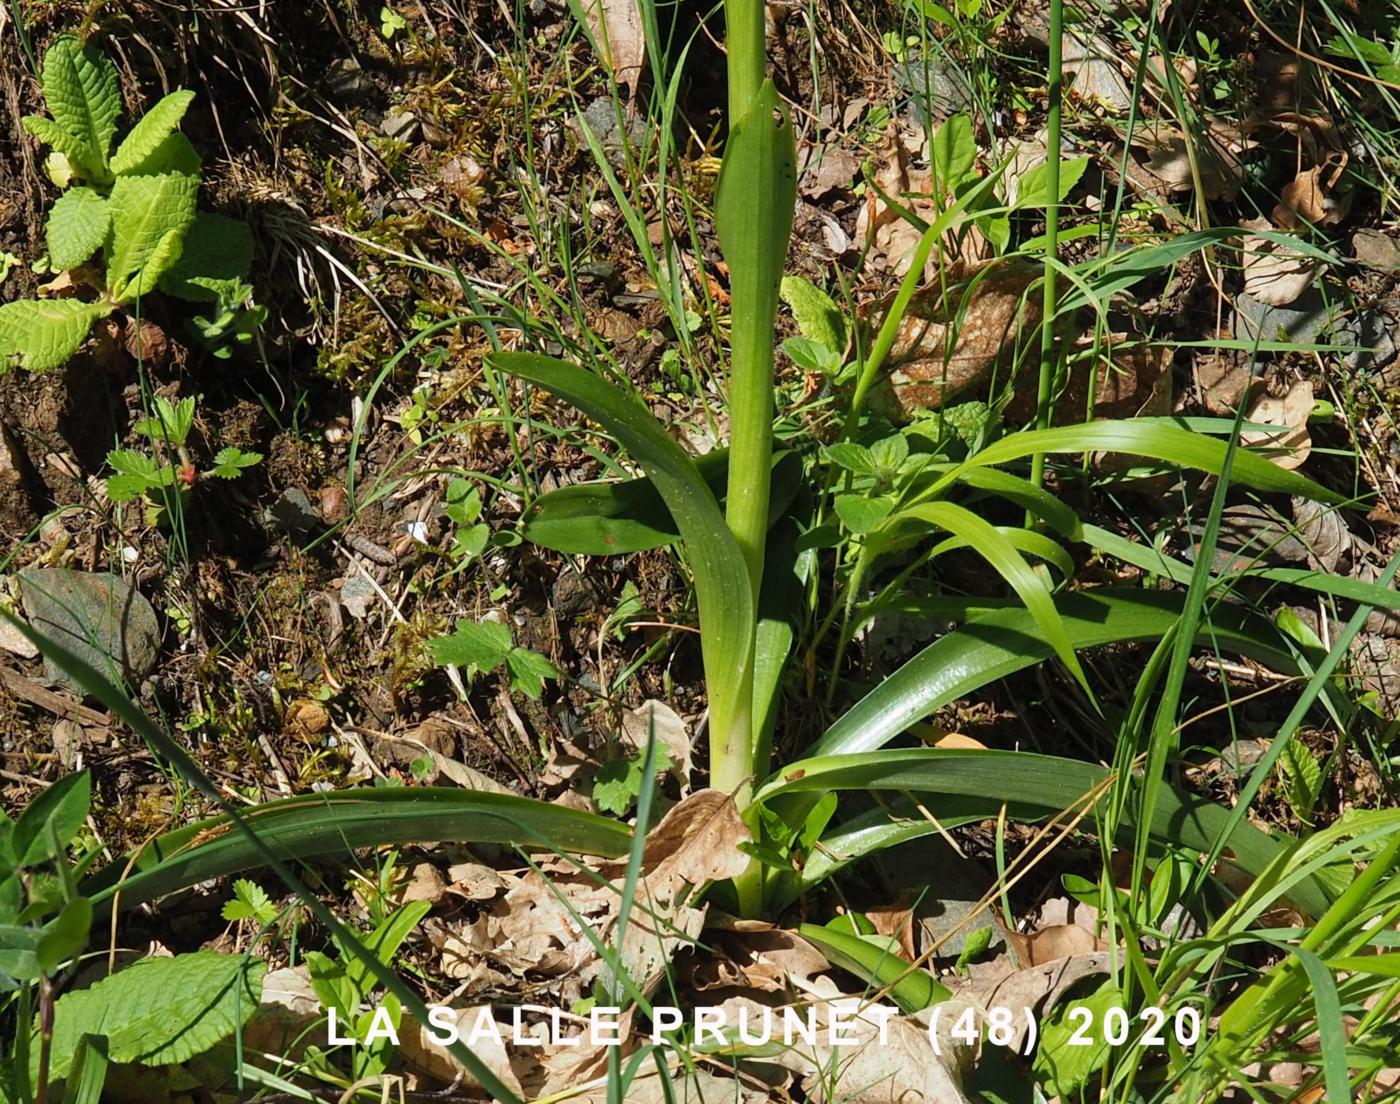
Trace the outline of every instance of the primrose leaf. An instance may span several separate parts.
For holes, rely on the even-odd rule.
[[[426,641],[427,652],[435,663],[441,666],[457,666],[465,668],[469,680],[479,673],[485,673],[495,670],[505,662],[512,649],[512,634],[508,627],[493,621],[474,622],[468,619],[458,619],[453,634]]]
[[[83,143],[70,134],[52,119],[40,116],[25,116],[20,120],[24,129],[45,144],[49,146],[66,160],[70,169],[76,169],[84,175],[93,176],[101,175],[90,170],[87,160],[89,152]]]
[[[129,174],[158,151],[165,140],[179,125],[196,93],[188,90],[178,90],[165,96],[148,110],[121,142],[111,160],[111,170],[117,174]]]
[[[803,277],[790,275],[782,278],[780,289],[781,297],[791,310],[803,338],[816,342],[839,356],[846,346],[845,321],[837,305],[828,294]]]
[[[66,993],[55,1003],[50,1074],[56,1081],[66,1077],[84,1034],[107,1035],[111,1061],[154,1066],[178,1063],[200,1054],[234,1033],[258,1007],[266,963],[248,956],[201,951],[169,957],[150,957],[82,989]],[[38,1045],[30,1051],[37,1064]]]
[[[106,199],[89,187],[75,187],[66,192],[56,200],[49,214],[46,226],[46,236],[50,263],[53,269],[61,271],[76,267],[85,261],[102,246],[107,237],[110,221]]]
[[[240,281],[247,275],[252,263],[253,242],[247,222],[210,212],[199,211],[185,236],[183,249],[177,262],[161,279],[160,289],[168,294],[190,300],[208,302],[218,301],[220,290]]]
[[[1048,163],[1043,163],[1032,168],[1022,177],[1016,203],[1016,207],[1045,207],[1048,201]],[[1061,161],[1059,169],[1058,202],[1063,202],[1067,196],[1083,175],[1089,163],[1089,157]]]
[[[1107,981],[1095,993],[1084,999],[1070,1000],[1057,1005],[1046,1018],[1041,1031],[1041,1038],[1032,1066],[1045,1082],[1047,1094],[1064,1099],[1073,1098],[1105,1060],[1111,1048],[1102,1026],[1110,1008],[1122,1008],[1124,1003],[1121,991]],[[1092,1017],[1089,1021],[1096,1030],[1082,1031],[1083,1015],[1072,1015],[1075,1009],[1083,1009]],[[1088,1036],[1087,1046],[1081,1041]]]
[[[542,693],[544,679],[558,679],[561,673],[543,655],[522,647],[515,647],[506,655],[506,662],[510,677],[511,689],[524,693],[533,700],[539,700]]]
[[[1291,809],[1303,823],[1311,823],[1314,809],[1321,794],[1324,779],[1322,766],[1309,749],[1295,739],[1288,741],[1278,761],[1277,768],[1285,783],[1285,796]]]
[[[123,172],[123,176],[150,176],[171,173],[179,173],[198,177],[202,169],[202,160],[192,144],[184,134],[177,130],[169,133],[162,139],[143,157]]]
[[[107,156],[122,106],[116,69],[108,59],[92,46],[82,46],[74,36],[62,35],[49,47],[43,62],[41,80],[43,96],[55,123],[73,139],[83,167],[104,176],[107,168]]]
[[[146,283],[143,275],[149,264],[157,277],[169,272],[179,253],[179,244],[194,221],[198,177],[180,173],[169,173],[153,176],[123,176],[115,180],[109,202],[113,230],[107,248],[107,278],[109,290],[121,301],[130,287]]]
[[[18,366],[33,371],[45,371],[61,367],[74,355],[82,344],[93,322],[109,313],[110,308],[100,304],[85,303],[75,299],[55,300],[22,300],[0,305],[0,374],[10,367]]]

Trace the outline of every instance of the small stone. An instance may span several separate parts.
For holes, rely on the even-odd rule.
[[[931,123],[939,124],[948,117],[973,106],[973,95],[967,80],[959,70],[940,58],[929,56],[916,56],[895,67],[894,78],[898,86],[910,99],[910,106],[918,129],[926,129]]]
[[[363,620],[368,614],[369,609],[377,600],[377,592],[372,581],[363,571],[358,570],[347,579],[340,590],[340,600],[348,612],[358,620]]]
[[[52,732],[52,739],[55,752],[64,768],[71,769],[74,765],[77,754],[86,743],[81,725],[69,719],[61,719],[55,723]]]
[[[312,735],[324,732],[330,726],[330,718],[328,712],[320,702],[310,699],[302,699],[295,702],[288,708],[286,721],[288,728]]]
[[[309,535],[319,527],[319,518],[308,497],[301,489],[293,487],[283,491],[276,501],[264,511],[264,522],[291,536],[299,538]]]
[[[0,648],[23,659],[30,660],[38,657],[39,650],[20,630],[8,617],[0,616]]]
[[[159,652],[160,634],[155,612],[149,602],[125,580],[112,575],[83,572],[62,568],[25,568],[19,572],[24,613],[34,628],[74,654],[113,683],[140,681],[154,666]],[[53,683],[82,693],[83,688],[79,680],[46,656],[44,663],[45,677]]]
[[[1400,269],[1400,241],[1378,230],[1364,229],[1356,232],[1353,238],[1353,249],[1358,263],[1368,267],[1390,270]]]
[[[402,109],[397,109],[387,114],[382,121],[380,129],[389,138],[406,141],[410,140],[418,122],[413,113]]]
[[[319,496],[320,502],[320,517],[327,524],[333,525],[344,519],[348,513],[348,497],[344,489],[336,485],[327,485],[321,489]]]
[[[1336,344],[1350,344],[1357,347],[1342,356],[1343,365],[1352,372],[1370,372],[1390,364],[1396,358],[1397,348],[1392,334],[1394,323],[1390,316],[1377,309],[1369,309],[1347,316],[1336,325],[1335,336]]]
[[[1288,341],[1298,343],[1311,343],[1317,341],[1330,322],[1331,312],[1317,288],[1310,288],[1288,307],[1271,306],[1260,301],[1248,293],[1241,293],[1235,297],[1236,319],[1236,336],[1245,340],[1253,340],[1257,334],[1260,341]]]

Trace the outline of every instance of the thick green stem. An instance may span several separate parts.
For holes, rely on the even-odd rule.
[[[758,608],[768,524],[772,453],[774,333],[779,287],[785,261],[795,198],[795,148],[790,124],[773,84],[765,79],[764,5],[760,0],[726,0],[729,95],[729,133],[716,200],[716,225],[730,277],[731,315],[731,356],[728,398],[730,445],[726,522],[743,556],[754,610]],[[755,772],[758,737],[753,696],[754,622],[741,656],[728,649],[732,669],[706,672],[711,691],[711,773],[715,787],[734,794],[741,807],[747,804]],[[719,685],[736,691],[731,708],[716,710],[715,690]]]
[[[1058,240],[1061,143],[1063,0],[1049,0],[1049,40],[1046,183],[1047,191],[1041,351],[1037,398],[1036,428],[1047,428],[1051,422],[1053,389],[1057,372],[1057,354],[1055,336],[1055,316],[1057,308],[1057,276],[1054,264],[1058,257]],[[1031,481],[1039,487],[1043,481],[1044,455],[1037,453],[1032,458]]]

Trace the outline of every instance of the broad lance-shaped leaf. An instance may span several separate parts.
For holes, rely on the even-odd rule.
[[[198,178],[176,173],[152,176],[120,176],[113,185],[109,201],[112,229],[107,248],[107,278],[109,291],[120,301],[150,262],[168,262],[157,274],[164,273],[178,256],[177,247],[172,258],[171,235],[178,242],[194,221]]]
[[[349,855],[355,848],[446,841],[487,843],[616,857],[627,852],[632,834],[625,824],[586,812],[513,795],[448,788],[423,787],[398,789],[358,789],[300,796],[262,805],[247,813],[248,822],[278,857],[297,860]],[[260,855],[248,839],[225,818],[217,817],[158,836],[140,854],[131,868],[126,857],[95,873],[81,885],[83,893],[92,898],[100,916],[112,907],[118,893],[121,910],[211,878],[239,873],[260,865]]]
[[[107,237],[110,224],[107,200],[92,189],[87,187],[75,187],[68,190],[56,200],[50,211],[46,226],[46,237],[51,267],[57,270],[64,270],[76,267],[90,258],[104,243]]]
[[[45,102],[56,124],[71,137],[80,153],[80,167],[100,181],[107,173],[109,150],[121,109],[121,99],[116,69],[101,52],[90,46],[81,46],[73,35],[62,35],[46,51],[42,69],[41,86]]]
[[[66,1077],[84,1035],[106,1035],[109,1060],[153,1066],[177,1064],[200,1054],[234,1034],[259,1006],[266,963],[250,955],[227,955],[205,950],[169,957],[148,957],[81,990],[66,992],[55,1004],[49,1075],[54,1081]],[[31,1051],[31,1071],[37,1067],[39,1051],[37,1035]]]
[[[1076,656],[1066,628],[1044,583],[1032,570],[1012,541],[984,519],[963,507],[951,502],[940,501],[917,504],[893,515],[885,523],[885,528],[892,529],[911,520],[925,522],[947,530],[968,543],[1015,591],[1034,618],[1040,632],[1080,683],[1088,691],[1088,682]],[[879,532],[872,539],[872,547],[878,547]]]
[[[1110,772],[1098,765],[1055,756],[996,750],[919,748],[804,758],[783,768],[756,794],[755,801],[774,800],[786,794],[829,792],[835,790],[888,791],[948,795],[958,800],[957,812],[966,813],[965,798],[982,798],[984,817],[995,817],[1004,803],[1014,803],[1020,810],[1038,806],[1042,817],[1070,808],[1083,809],[1091,795],[1103,798]],[[1164,785],[1149,831],[1157,839],[1197,851],[1208,852],[1229,821],[1229,810],[1201,796]],[[1245,821],[1228,838],[1227,864],[1257,877],[1280,855],[1284,846]],[[1331,903],[1323,884],[1314,878],[1304,880],[1290,890],[1289,897],[1312,916],[1320,916]],[[929,811],[936,820],[942,815],[937,802],[930,802]],[[1082,822],[1086,830],[1094,827],[1092,814]]]
[[[535,500],[524,515],[523,536],[532,543],[567,554],[602,555],[627,554],[665,546],[676,541],[681,535],[663,499],[648,476],[633,479],[573,484],[548,492]],[[769,510],[770,528],[782,517],[801,484],[801,460],[795,453],[784,453],[774,458]],[[694,459],[698,471],[718,500],[724,495],[728,469],[728,450],[721,447]]]
[[[1137,456],[1214,474],[1221,472],[1228,443],[1173,425],[1171,419],[1141,418],[1117,421],[1109,420],[1015,433],[989,445],[937,480],[926,494],[931,498],[971,469],[1003,464],[1039,453],[1109,452],[1127,456]],[[1241,448],[1234,457],[1231,480],[1262,491],[1298,495],[1332,504],[1345,504],[1348,498],[1294,472],[1283,470],[1262,456]]]
[[[165,96],[147,111],[121,142],[111,160],[111,170],[117,174],[129,173],[157,150],[161,144],[178,126],[195,95],[192,91],[178,90]]]
[[[1003,677],[1032,666],[1055,654],[1033,617],[1023,608],[995,610],[968,622],[929,645],[884,680],[839,718],[807,754],[824,755],[877,750],[933,711]],[[1173,628],[1181,614],[1183,595],[1175,592],[1106,588],[1058,596],[1056,604],[1073,648],[1081,650],[1118,642],[1159,640]],[[1253,657],[1277,670],[1294,671],[1297,664],[1280,632],[1263,618],[1231,605],[1216,605],[1199,638],[1202,644]]]
[[[105,305],[85,303],[74,299],[57,300],[23,300],[0,305],[0,373],[15,366],[34,371],[47,371],[63,366],[80,348],[93,322],[109,313],[111,308]]]
[[[584,369],[553,358],[524,353],[494,353],[487,358],[491,367],[544,387],[601,424],[645,470],[666,503],[678,527],[695,582],[712,731],[720,739],[741,730],[750,739],[753,704],[751,698],[755,607],[745,560],[693,459],[672,439],[639,400]]]

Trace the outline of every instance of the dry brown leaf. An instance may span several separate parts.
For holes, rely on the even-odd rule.
[[[1007,932],[1007,939],[1022,963],[1028,967],[1041,966],[1066,958],[1090,954],[1103,948],[1102,942],[1095,937],[1093,933],[1078,925],[1069,923],[1046,926],[1031,934]]]
[[[947,749],[986,749],[986,744],[972,737],[959,733],[944,733],[932,741],[932,746]]]
[[[1299,229],[1309,224],[1332,225],[1339,221],[1346,213],[1345,207],[1330,196],[1337,174],[1335,169],[1323,164],[1299,172],[1293,181],[1283,187],[1280,193],[1280,202],[1272,212],[1273,223],[1285,229]]]
[[[1313,569],[1335,574],[1344,559],[1350,556],[1355,541],[1337,509],[1302,496],[1294,496],[1292,500],[1293,519],[1306,552],[1309,564]]]
[[[286,1057],[293,1061],[297,1060],[307,1044],[315,1040],[304,1037],[306,1029],[324,1016],[323,1006],[311,987],[306,966],[271,970],[264,976],[259,1005],[242,1031],[242,1044],[245,1049]]]
[[[1311,442],[1307,421],[1314,407],[1313,387],[1311,381],[1301,381],[1294,384],[1284,396],[1277,398],[1266,395],[1257,400],[1247,417],[1249,421],[1280,428],[1276,430],[1248,429],[1241,431],[1240,442],[1247,447],[1268,449],[1268,459],[1285,470],[1292,470],[1303,464],[1310,454]]]
[[[1274,306],[1283,306],[1294,302],[1311,285],[1319,270],[1319,264],[1295,247],[1257,236],[1251,235],[1244,238],[1243,249],[1244,290],[1263,303]]]
[[[1005,954],[988,963],[970,965],[968,975],[945,978],[945,983],[958,996],[984,1010],[994,1007],[1008,1008],[1012,1013],[1013,1035],[1007,1050],[1019,1051],[1024,1046],[1027,1020],[1025,1009],[1038,1019],[1071,987],[1084,978],[1108,972],[1108,952],[1095,952],[1058,959],[1042,965],[1016,969]]]
[[[801,194],[808,198],[817,199],[836,189],[850,188],[860,170],[860,160],[847,150],[833,144],[812,149],[799,184]]]
[[[1192,164],[1192,152],[1206,199],[1231,199],[1237,194],[1243,181],[1243,163],[1236,148],[1242,142],[1230,134],[1192,135],[1189,149],[1186,135],[1170,126],[1159,124],[1133,128],[1132,147],[1146,153],[1145,160],[1129,167],[1129,177],[1138,187],[1164,198],[1174,193],[1193,190],[1196,184]]]
[[[508,884],[501,874],[493,868],[474,861],[453,862],[448,868],[447,873],[449,891],[468,900],[479,901],[491,900],[507,890]]]
[[[812,945],[793,932],[761,921],[725,918],[716,919],[709,929],[708,939],[718,952],[696,966],[696,974],[708,980],[712,988],[722,979],[733,978],[732,984],[764,993],[786,992],[793,986],[803,986],[830,968],[826,958]]]
[[[623,714],[621,725],[622,742],[639,751],[645,748],[650,734],[653,729],[659,746],[667,752],[669,759],[668,771],[682,787],[682,794],[688,793],[692,766],[692,742],[685,723],[677,713],[662,701],[649,700],[638,707]]]
[[[597,42],[604,63],[610,70],[618,83],[629,87],[635,98],[646,53],[645,29],[640,6],[635,0],[590,0],[585,10],[589,26]]]
[[[519,1098],[526,1094],[503,1041],[511,1036],[513,1025],[496,1023],[490,1004],[477,1007],[444,1010],[436,1014],[437,1035],[443,1034],[449,1027],[459,1032],[459,1038],[486,1067]],[[400,1052],[406,1062],[421,1073],[444,1082],[453,1082],[460,1078],[463,1085],[480,1088],[479,1083],[433,1035],[433,1029],[405,1014],[400,1032]]]
[[[396,898],[399,905],[417,901],[427,901],[434,905],[439,904],[448,894],[448,885],[441,872],[431,862],[419,862],[410,868],[408,881],[397,891]]]
[[[906,898],[891,904],[864,910],[873,927],[876,934],[894,940],[902,957],[910,962],[918,956],[914,943],[914,926],[913,911],[910,901]],[[951,746],[941,744],[937,746]]]

